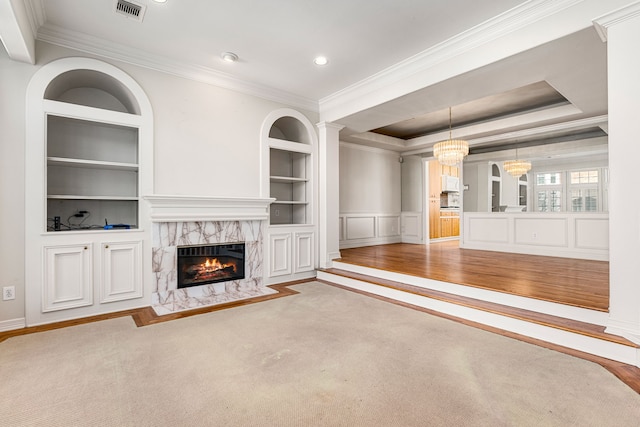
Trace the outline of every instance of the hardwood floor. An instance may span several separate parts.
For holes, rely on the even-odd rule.
[[[460,249],[458,241],[445,241],[425,245],[403,244],[394,244],[345,249],[341,249],[341,262],[353,264],[459,284],[493,290],[506,293],[606,312],[609,306],[609,262],[484,251]]]

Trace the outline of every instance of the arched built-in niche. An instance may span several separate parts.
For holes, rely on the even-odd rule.
[[[261,130],[261,165],[262,171],[261,196],[274,199],[269,208],[269,220],[265,250],[266,272],[266,283],[275,283],[313,277],[318,263],[316,258],[317,206],[317,135],[312,124],[303,114],[291,109],[279,109],[270,113],[263,122]]]
[[[317,145],[317,137],[313,126],[305,116],[295,110],[287,109],[281,109],[273,112],[264,120],[262,128],[263,182],[262,190],[263,196],[277,199],[270,206],[270,224],[275,225],[300,224],[313,224],[314,174],[315,149]]]
[[[127,74],[113,65],[92,58],[63,58],[44,65],[34,74],[27,88],[25,191],[26,258],[32,261],[25,272],[27,324],[35,324],[105,313],[148,304],[142,297],[150,294],[151,256],[143,254],[143,248],[150,248],[150,220],[147,204],[142,200],[144,195],[153,194],[153,121],[151,104],[140,85]]]

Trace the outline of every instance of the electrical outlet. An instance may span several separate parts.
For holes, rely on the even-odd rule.
[[[3,294],[3,300],[14,300],[15,298],[15,286],[5,286],[7,287],[3,287],[3,291],[2,296]]]

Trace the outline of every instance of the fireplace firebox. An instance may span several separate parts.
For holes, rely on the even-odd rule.
[[[245,259],[245,243],[224,243],[226,244],[186,246],[177,246],[177,257],[178,289],[226,281],[243,279],[245,275],[244,271]]]

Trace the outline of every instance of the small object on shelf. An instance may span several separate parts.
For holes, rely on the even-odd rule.
[[[108,224],[108,222],[106,218],[105,219],[105,224],[103,228],[106,230],[115,229],[129,229],[132,227],[128,224]]]
[[[60,216],[54,216],[54,231],[60,231],[61,222],[60,220]]]

